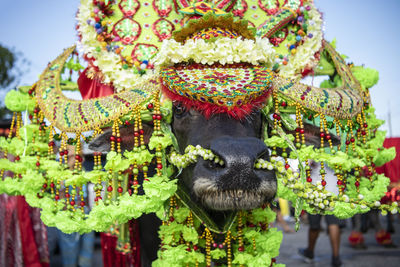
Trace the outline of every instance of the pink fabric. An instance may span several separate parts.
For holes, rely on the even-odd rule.
[[[43,267],[45,267],[49,266],[49,253],[47,237],[47,229],[40,217],[40,209],[36,208],[33,208],[29,206],[30,214],[31,214],[32,226],[34,231],[34,235],[35,241],[36,242],[39,255],[40,261],[41,262]]]

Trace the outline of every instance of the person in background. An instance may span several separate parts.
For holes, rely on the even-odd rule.
[[[365,249],[367,248],[364,242],[363,234],[362,233],[368,231],[368,225],[364,231],[363,231],[362,222],[362,217],[366,217],[367,221],[371,224],[375,231],[375,237],[378,244],[386,248],[392,248],[396,247],[392,240],[390,233],[385,230],[382,226],[380,222],[379,215],[379,210],[372,210],[365,214],[356,214],[353,218],[353,229],[348,239],[351,246],[355,249]]]
[[[362,232],[366,232],[369,228],[367,222],[371,224],[375,231],[375,237],[378,244],[383,246],[386,248],[391,248],[396,247],[392,240],[390,232],[384,229],[380,222],[379,214],[378,210],[371,210],[365,214],[357,214],[352,218],[353,224],[353,229],[348,239],[351,246],[355,249],[366,249]],[[391,166],[393,168],[395,161],[388,163],[381,167],[377,168],[377,173],[384,173],[391,178],[391,183],[385,195],[381,200],[382,204],[389,204],[400,200],[400,195],[396,194],[395,185],[398,177],[393,178],[394,174],[394,170],[390,169]],[[364,166],[362,174],[367,178],[368,168]],[[367,223],[362,223],[364,221]],[[397,143],[400,145],[400,142]],[[400,157],[399,160],[400,163]]]
[[[92,262],[94,246],[94,240],[95,236],[93,231],[82,235],[78,233],[67,234],[54,227],[47,227],[48,231],[48,240],[50,256],[50,266],[57,266],[53,263],[54,259],[55,250],[58,243],[60,249],[61,255],[62,266],[65,267],[92,267]],[[68,165],[70,169],[73,169],[75,158],[75,153],[74,146],[68,146]],[[84,196],[86,203],[91,203],[91,201],[87,201],[88,197],[87,193],[88,189],[85,185],[82,189],[84,192]]]
[[[287,212],[285,210],[286,208],[288,213],[289,212],[289,208],[284,206],[285,204],[288,205],[288,204],[287,200],[286,203],[281,201],[280,197],[278,201],[277,207],[273,207],[274,212],[275,210],[276,216],[276,224],[277,224],[282,228],[285,233],[294,233],[294,229],[291,228],[286,221],[283,214],[287,214],[283,212]],[[283,203],[284,205],[281,204]]]
[[[307,248],[303,248],[299,249],[299,254],[303,257],[305,261],[309,263],[313,262],[314,258],[314,252],[318,237],[321,230],[321,220],[323,215],[316,215],[308,214],[309,225],[308,238],[308,244]],[[336,267],[342,266],[342,262],[340,258],[340,226],[339,228],[340,220],[332,215],[324,215],[325,219],[328,226],[328,232],[330,240],[332,252],[331,266]],[[338,189],[336,185],[336,177],[333,170],[329,168],[325,164],[325,169],[326,173],[325,177],[326,185],[326,189],[334,194],[338,194]],[[311,178],[315,184],[321,181],[319,164],[315,162],[310,162],[311,168]]]

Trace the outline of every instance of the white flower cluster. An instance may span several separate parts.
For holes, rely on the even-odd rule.
[[[186,147],[184,155],[179,154],[175,151],[172,151],[169,157],[169,161],[175,166],[179,168],[184,168],[191,164],[196,162],[198,156],[202,157],[204,160],[208,160],[213,161],[217,164],[223,165],[224,161],[221,159],[219,159],[216,155],[215,156],[211,150],[202,148],[199,144],[195,147],[191,145],[190,145]]]
[[[162,67],[169,66],[175,63],[193,61],[197,63],[212,65],[213,63],[228,64],[239,63],[244,62],[256,65],[261,63],[271,67],[276,53],[268,39],[258,39],[254,40],[237,38],[238,39],[232,39],[224,36],[223,38],[219,38],[212,42],[208,42],[202,39],[191,39],[182,44],[172,39],[168,40],[164,40],[159,52],[155,58],[155,65],[158,69]]]
[[[145,75],[141,75],[135,72],[132,68],[124,69],[122,66],[120,56],[113,52],[101,49],[102,45],[97,39],[97,32],[90,21],[93,21],[91,15],[93,11],[92,0],[82,0],[77,17],[79,28],[78,30],[81,36],[81,40],[78,46],[89,58],[94,58],[94,64],[100,69],[104,76],[104,83],[112,83],[117,92],[120,92],[127,89],[131,89],[139,86],[155,76],[150,70]]]
[[[297,195],[299,197],[303,198],[308,205],[313,209],[318,212],[327,211],[333,211],[335,206],[335,198],[332,193],[324,189],[320,182],[316,186],[310,183],[304,184],[300,181],[292,179],[291,181],[283,179],[283,184],[294,191]]]
[[[288,65],[281,65],[279,69],[279,74],[283,77],[292,79],[297,76],[300,77],[302,72],[305,68],[313,68],[318,62],[314,56],[316,52],[320,50],[322,46],[323,35],[322,28],[323,21],[322,20],[321,15],[315,7],[312,7],[309,13],[308,34],[312,34],[312,38],[306,38],[303,44],[297,47],[297,50],[295,54],[289,56]]]
[[[177,153],[176,151],[172,151],[169,156],[169,161],[175,166],[179,168],[184,168],[193,163],[197,162],[197,157],[199,156],[206,160],[214,161],[217,164],[224,166],[224,161],[214,154],[211,150],[202,148],[200,145],[194,146],[190,145],[185,148],[185,154],[182,155]],[[255,163],[254,167],[257,169],[266,169],[271,171],[274,170],[281,175],[286,175],[287,179],[292,180],[297,179],[299,175],[298,173],[294,173],[292,169],[286,170],[282,162],[272,158],[270,162],[263,159],[258,159]]]
[[[294,193],[299,197],[303,198],[310,207],[317,211],[325,211],[323,210],[331,211],[334,209],[335,203],[335,199],[332,193],[324,189],[320,183],[315,186],[309,183],[303,184],[299,179],[299,173],[294,171],[290,168],[285,170],[283,162],[277,160],[271,157],[271,162],[268,162],[262,159],[257,160],[255,167],[259,169],[264,169],[273,170],[277,171],[277,175],[280,180],[282,180],[283,185],[293,190]]]
[[[370,202],[366,200],[363,194],[358,194],[356,198],[351,198],[346,194],[338,196],[324,189],[320,181],[315,185],[311,183],[303,183],[298,179],[299,175],[298,173],[291,174],[290,168],[286,174],[287,175],[278,174],[278,177],[284,186],[291,189],[297,196],[301,198],[317,213],[324,213],[324,211],[334,211],[337,202],[347,203],[351,209],[359,208],[366,211],[368,208],[381,209],[382,215],[386,215],[389,212],[393,214],[399,213],[400,209],[397,202],[382,205],[379,201]]]
[[[270,162],[268,162],[262,159],[258,159],[255,164],[255,168],[258,169],[265,169],[272,170],[274,169],[274,165]]]

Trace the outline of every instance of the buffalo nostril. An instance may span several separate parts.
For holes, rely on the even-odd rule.
[[[261,153],[258,154],[256,160],[261,159],[265,160],[269,160],[269,151],[268,149],[264,149]]]
[[[207,168],[211,169],[215,169],[217,166],[217,164],[213,161],[207,160],[206,163]]]
[[[224,161],[219,159],[217,156],[214,160],[205,160],[204,162],[204,166],[209,169],[212,170],[218,169],[220,168],[224,168],[225,166]]]

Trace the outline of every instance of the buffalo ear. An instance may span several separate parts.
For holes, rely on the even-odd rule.
[[[304,123],[305,139],[306,145],[312,145],[315,147],[320,148],[321,146],[320,128],[314,125],[308,123]],[[341,142],[340,138],[334,134],[330,133],[329,134],[331,137],[332,146],[336,146],[340,144]],[[324,143],[324,147],[328,147],[329,146],[329,142],[325,139]]]
[[[110,139],[112,132],[111,128],[105,128],[104,130],[103,128],[103,133],[99,135],[93,140],[89,142],[88,146],[91,150],[99,152],[108,152],[111,150]]]
[[[109,152],[111,149],[110,138],[112,135],[112,128],[103,129],[103,133],[99,135],[93,140],[89,144],[89,149],[99,152]],[[120,132],[121,140],[121,151],[123,152],[126,150],[132,150],[134,146],[134,128],[133,124],[128,126],[123,126],[119,128]],[[148,143],[153,131],[153,127],[147,124],[142,124],[142,128],[144,132],[144,143],[146,144]]]

